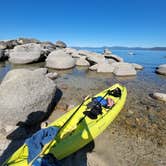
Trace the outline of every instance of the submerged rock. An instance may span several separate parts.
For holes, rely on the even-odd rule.
[[[9,72],[7,74],[0,85],[0,121],[6,124],[14,125],[19,122],[25,122],[29,124],[33,124],[37,123],[41,121],[45,115],[46,112],[49,111],[53,103],[53,99],[55,95],[56,87],[55,83],[51,80],[46,77],[42,74],[40,74],[37,72],[25,69],[15,69],[17,70],[12,70]]]
[[[75,59],[74,60],[71,56],[64,52],[64,50],[56,50],[52,52],[48,55],[48,56],[46,60],[46,65],[48,68],[61,69],[69,69],[74,67],[76,62]]]
[[[161,93],[155,92],[157,93],[153,93],[152,96],[153,98],[158,100],[165,101],[166,103],[166,94],[165,93]]]
[[[11,63],[18,64],[26,64],[39,61],[40,57],[41,59],[42,50],[39,44],[29,43],[31,44],[27,44],[16,46],[11,52],[10,50],[9,56],[9,60]]]

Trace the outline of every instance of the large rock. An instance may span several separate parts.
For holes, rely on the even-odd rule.
[[[76,61],[76,65],[79,66],[90,66],[89,62],[84,58],[86,57],[81,57],[80,59],[79,57]]]
[[[40,59],[42,54],[42,50],[40,44],[30,43],[28,44],[21,45],[14,47],[14,49],[10,52],[9,56],[9,60],[11,63],[18,64],[26,64],[39,61]]]
[[[75,59],[74,59],[69,55],[64,52],[64,50],[57,50],[52,52],[48,55],[48,56],[46,60],[46,65],[48,68],[59,69],[69,69],[74,67],[76,62]]]
[[[114,70],[114,68],[111,64],[107,63],[100,63],[102,64],[98,64],[97,68],[97,72],[104,73],[112,73]]]
[[[4,60],[4,50],[1,50],[0,48],[0,60]]]
[[[133,63],[132,64],[136,70],[142,70],[143,68],[143,66],[139,64]]]
[[[65,47],[65,52],[68,54],[73,55],[71,54],[77,53],[78,54],[77,50],[76,49],[67,47],[66,49]]]
[[[62,41],[58,41],[55,43],[56,47],[61,48],[66,48],[67,47],[66,43],[65,43]]]
[[[114,63],[111,65],[115,68],[114,69],[113,73],[117,76],[132,76],[136,75],[137,72],[136,71],[133,65],[129,63],[119,62],[120,63],[116,62],[118,63]]]
[[[39,40],[32,38],[18,38],[17,41],[19,44],[24,45],[22,44],[34,43],[39,44],[41,42]]]
[[[96,64],[90,67],[89,66],[89,70],[96,71],[100,73],[112,73],[113,72],[115,67],[111,65],[108,61],[104,61],[103,63]]]
[[[7,45],[5,41],[0,41],[0,49],[3,50],[7,48]]]
[[[104,57],[108,59],[112,59],[116,61],[117,62],[124,62],[123,58],[120,57],[114,54],[107,54],[105,55],[104,53]]]
[[[90,63],[91,64],[97,64],[105,62],[106,59],[105,58],[102,54],[95,53],[91,53],[89,54],[88,54],[86,58]]]
[[[7,42],[6,40],[7,48],[8,49],[12,49],[16,46],[20,44],[16,41],[18,40],[8,40]]]
[[[85,50],[78,50],[78,54],[82,56],[87,56],[91,54],[92,54],[92,52]]]
[[[37,123],[42,120],[45,115],[46,112],[50,110],[53,99],[55,95],[56,87],[56,86],[54,82],[38,72],[27,70],[29,69],[15,69],[7,73],[7,74],[0,85],[0,121],[6,123],[4,124],[9,124],[14,125],[20,121],[25,122],[25,121],[29,124],[33,124]]]
[[[153,93],[152,96],[154,98],[158,100],[165,101],[166,103],[166,94],[165,93],[161,93],[155,92],[157,93]]]
[[[156,73],[163,75],[166,75],[166,64],[161,64],[163,65],[158,66],[156,70]]]
[[[48,56],[48,54],[56,49],[56,45],[50,42],[43,42],[40,44],[43,52],[45,56]]]

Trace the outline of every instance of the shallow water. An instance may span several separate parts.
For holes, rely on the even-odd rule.
[[[63,161],[64,165],[69,166],[69,160],[72,166],[73,163],[79,163],[80,166],[85,165],[89,165],[94,166],[98,165],[102,166],[107,165],[107,166],[114,165],[122,165],[126,166],[131,165],[166,165],[165,155],[166,157],[166,127],[165,129],[166,123],[166,107],[165,103],[152,99],[148,94],[155,92],[162,92],[166,93],[166,76],[162,76],[155,73],[155,69],[158,65],[166,63],[166,57],[165,59],[166,52],[162,51],[145,51],[135,50],[136,55],[128,55],[129,50],[112,50],[113,53],[123,57],[125,61],[136,63],[143,65],[144,69],[137,72],[137,76],[131,77],[116,77],[112,74],[106,74],[89,71],[88,68],[81,67],[77,67],[73,69],[63,71],[49,70],[50,71],[56,71],[60,76],[55,81],[59,89],[61,89],[63,93],[61,100],[53,112],[49,120],[49,122],[53,121],[59,116],[65,113],[66,109],[66,105],[76,105],[80,103],[84,97],[88,95],[88,94],[93,95],[117,82],[121,83],[127,87],[128,93],[127,101],[125,106],[118,117],[102,135],[95,140],[94,152],[90,155],[83,155],[81,151],[75,154]],[[19,68],[26,68],[35,69],[40,67],[44,67],[45,63],[39,63],[27,65],[12,65],[7,62],[3,63],[0,63],[0,82],[7,72],[12,69]],[[86,158],[90,158],[95,161],[88,161],[91,163],[80,163],[80,158],[84,156]],[[102,52],[104,50],[98,49],[90,49],[90,51]],[[96,159],[100,155],[100,160]],[[107,149],[105,147],[109,145]]]

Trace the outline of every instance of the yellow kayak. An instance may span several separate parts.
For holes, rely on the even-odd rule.
[[[80,149],[93,140],[106,129],[109,125],[116,117],[119,113],[123,107],[125,103],[127,95],[127,91],[125,87],[118,84],[116,84],[111,87],[101,92],[94,96],[95,97],[101,96],[102,97],[106,100],[111,98],[114,104],[112,107],[101,107],[102,109],[102,114],[97,115],[96,119],[89,118],[91,117],[85,115],[84,112],[88,109],[87,106],[91,101],[92,103],[92,98],[90,98],[83,102],[80,107],[78,106],[75,107],[55,121],[48,126],[48,127],[53,126],[58,127],[61,129],[60,130],[53,140],[43,148],[43,151],[38,155],[41,156],[51,153],[54,156],[59,160],[60,160],[66,157]],[[28,148],[26,144],[25,144],[19,148],[3,165],[4,166],[29,166],[33,163],[28,163]],[[112,91],[117,88],[121,90],[121,95],[117,97],[107,93],[109,92],[107,91]]]

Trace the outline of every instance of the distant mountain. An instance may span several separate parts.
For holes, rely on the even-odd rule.
[[[118,46],[113,46],[111,47],[107,46],[109,47],[105,46],[103,47],[74,47],[72,48],[81,49],[93,49],[91,48],[96,49],[103,49],[107,48],[111,50],[147,50],[162,51],[166,51],[166,47],[153,47],[149,48],[139,47],[132,47]]]

